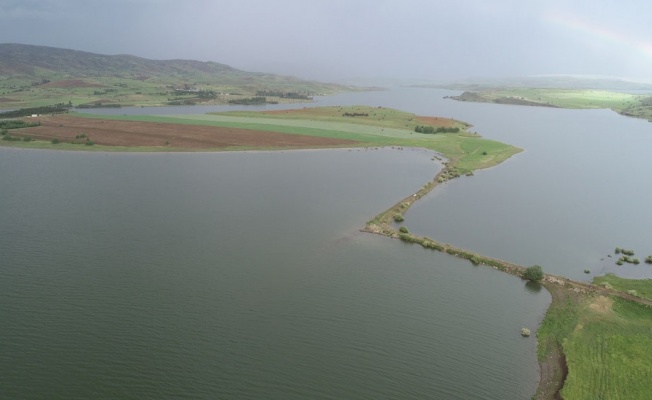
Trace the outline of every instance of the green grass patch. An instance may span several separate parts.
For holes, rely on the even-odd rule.
[[[647,399],[652,391],[652,365],[649,361],[652,356],[652,308],[620,298],[581,294],[558,285],[548,285],[547,287],[553,295],[553,300],[537,333],[539,361],[544,361],[561,348],[565,356],[568,372],[561,394],[565,399]],[[556,378],[560,382],[564,379],[561,368],[555,368]],[[543,394],[539,392],[535,398],[554,398],[554,393]]]
[[[580,320],[563,344],[569,371],[562,393],[563,398],[572,399],[601,399],[620,400],[649,399],[652,392],[652,362],[652,308],[617,298],[612,300],[611,310],[595,302],[579,310]]]
[[[602,286],[610,285],[613,288],[620,291],[626,292],[630,290],[634,290],[637,292],[638,296],[652,301],[652,279],[628,279],[619,277],[613,274],[608,274],[604,276],[594,278],[593,283]]]

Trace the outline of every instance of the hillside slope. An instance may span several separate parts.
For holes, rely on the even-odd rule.
[[[268,96],[284,98],[283,94],[292,93],[304,98],[316,94],[332,93],[349,89],[345,86],[302,80],[294,77],[243,71],[221,63],[190,60],[152,60],[130,55],[104,55],[81,51],[50,47],[18,44],[0,44],[0,108],[36,106],[61,102],[77,105],[84,104],[161,105],[166,104],[192,104],[200,102],[227,102],[227,98],[220,98],[218,94],[233,94],[240,97],[255,96],[263,92]],[[205,92],[201,97],[196,94],[201,91]]]

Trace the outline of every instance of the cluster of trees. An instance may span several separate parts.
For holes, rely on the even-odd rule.
[[[76,108],[81,109],[102,108],[121,108],[121,105],[118,103],[112,103],[92,102],[94,103],[81,104],[76,107]]]
[[[457,127],[438,127],[436,128],[432,126],[416,126],[415,128],[415,132],[420,133],[430,134],[443,133],[457,133],[461,130]]]
[[[346,117],[368,117],[368,113],[352,113],[346,112],[342,114],[342,115]]]
[[[255,97],[229,100],[230,105],[231,104],[250,105],[262,104],[266,104],[268,102],[267,101],[266,97],[262,96],[257,96]]]
[[[32,81],[31,86],[38,86],[40,85],[49,83],[51,81],[48,79],[43,79],[40,81],[33,82]]]
[[[28,136],[24,137],[13,137],[7,134],[3,134],[2,136],[2,140],[5,141],[21,141],[28,142],[32,141],[32,138]]]
[[[108,88],[106,89],[101,91],[97,91],[97,90],[93,92],[93,95],[102,95],[117,91],[117,89]]]
[[[197,92],[197,97],[201,99],[214,99],[217,97],[217,93],[215,91],[211,90],[201,90]]]
[[[265,96],[285,98],[291,99],[312,100],[312,98],[308,94],[297,92],[286,92],[275,90],[260,90],[256,92],[256,96]]]
[[[72,105],[70,102],[67,105],[63,103],[59,103],[54,105],[14,110],[0,113],[0,118],[15,118],[27,116],[30,116],[34,114],[48,114],[68,112]]]
[[[15,129],[31,127],[39,126],[42,124],[39,122],[30,123],[20,120],[8,120],[6,121],[0,121],[0,130],[1,128],[4,132],[5,131],[9,129]]]
[[[182,100],[172,100],[167,102],[168,105],[194,105],[197,103],[191,99],[184,99]]]

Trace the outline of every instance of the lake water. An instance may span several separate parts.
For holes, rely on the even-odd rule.
[[[520,327],[536,328],[550,300],[547,291],[531,291],[517,278],[401,242],[358,232],[364,222],[431,179],[439,169],[428,152],[417,150],[340,150],[206,154],[141,154],[71,153],[0,148],[0,251],[3,255],[0,267],[0,398],[187,398],[316,399],[367,398],[525,399],[531,396],[537,385],[536,340],[520,337]],[[526,265],[537,263],[549,271],[584,279],[583,268],[644,276],[652,269],[646,265],[614,267],[604,258],[616,245],[652,253],[644,228],[650,225],[650,190],[646,186],[649,164],[643,156],[649,146],[651,125],[606,111],[575,111],[460,103],[441,99],[448,91],[402,88],[383,92],[355,93],[319,98],[319,104],[362,104],[397,108],[421,114],[454,117],[472,123],[482,135],[520,146],[527,150],[497,168],[442,185],[407,213],[406,224],[414,232]]]

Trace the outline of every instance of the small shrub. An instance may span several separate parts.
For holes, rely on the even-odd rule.
[[[487,155],[487,153],[488,152],[484,151],[483,150],[482,155]]]
[[[31,142],[32,140],[32,138],[28,136],[24,137],[22,139],[23,142]]]
[[[622,252],[622,248],[618,247],[616,247],[615,252],[615,254],[620,254]]]
[[[94,145],[94,142],[89,140],[88,139],[85,143],[86,146],[90,146]]]
[[[56,138],[55,138],[51,140],[51,143],[54,144],[59,144],[60,142],[60,140]]]
[[[645,263],[650,264],[652,264],[652,255],[650,255],[645,259]]]
[[[634,258],[631,260],[631,264],[632,263],[636,265],[640,264],[640,262],[638,258]]]
[[[632,289],[633,290],[627,290],[627,294],[629,294],[629,295],[638,297],[638,295],[637,291]]]
[[[591,271],[588,269],[584,269],[584,273],[587,274],[589,274]]]
[[[540,281],[543,277],[544,275],[541,267],[537,265],[536,265],[526,268],[525,273],[524,271],[523,277],[528,280],[534,282]]]
[[[404,220],[404,216],[401,214],[395,214],[393,217],[394,221],[397,222],[403,222]]]
[[[400,234],[399,235],[399,239],[405,242],[410,243],[415,243],[417,240],[412,236],[406,233],[402,233]]]
[[[402,226],[399,228],[399,232],[407,234],[408,233],[409,233],[408,229],[406,228],[408,227]]]
[[[521,331],[521,335],[524,337],[529,337],[531,333],[529,329],[527,328],[522,328]]]
[[[621,260],[619,260],[615,263],[620,266],[624,264],[625,263]]]

